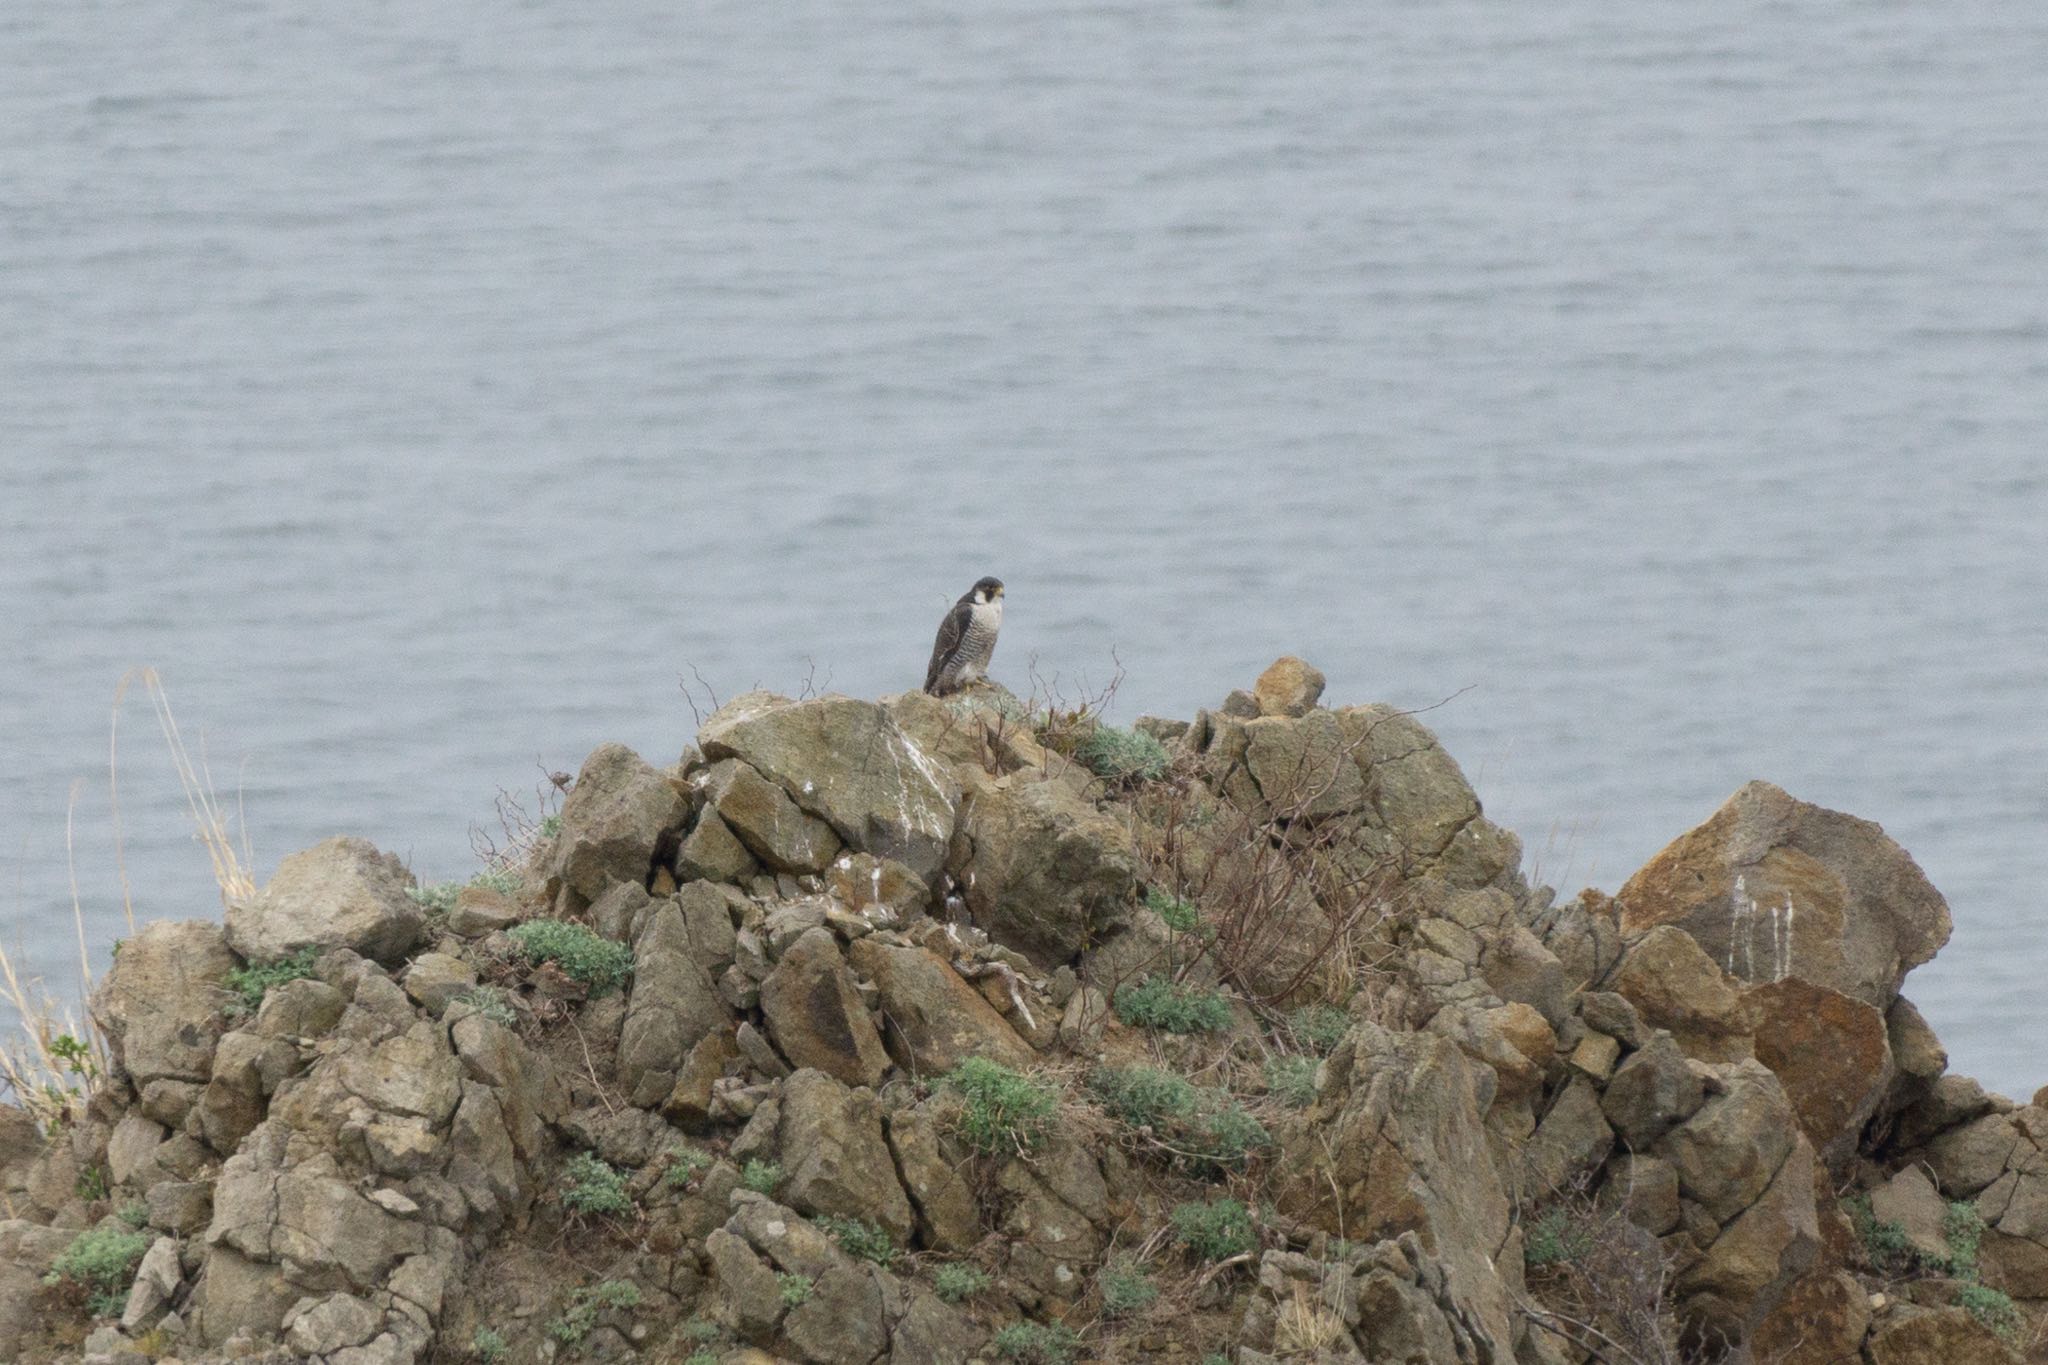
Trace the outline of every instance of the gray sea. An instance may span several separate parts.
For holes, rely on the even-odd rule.
[[[73,869],[96,960],[125,928],[109,798],[110,707],[126,670],[152,664],[265,876],[284,854],[338,831],[370,836],[435,881],[473,873],[471,827],[608,738],[668,762],[692,737],[690,701],[759,684],[875,695],[917,685],[943,608],[983,572],[1010,584],[996,675],[1018,690],[1117,688],[1115,716],[1192,714],[1291,651],[1326,670],[1332,699],[1422,707],[1544,882],[1610,888],[1751,777],[1883,823],[1949,897],[1955,939],[1907,984],[1964,1070],[2019,1096],[2048,1078],[2040,1009],[2048,858],[2048,173],[2048,9],[2028,3],[1665,4],[1159,0],[522,5],[26,2],[0,13],[0,939],[74,990]],[[131,690],[119,726],[124,859],[138,916],[215,916],[221,907],[145,697]]]

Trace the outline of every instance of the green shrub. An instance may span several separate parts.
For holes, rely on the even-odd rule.
[[[255,963],[229,970],[224,983],[231,998],[224,1012],[232,1018],[255,1013],[271,987],[312,976],[317,955],[316,949],[309,947],[288,956],[264,963]]]
[[[546,815],[538,824],[538,834],[541,839],[553,839],[559,834],[562,826],[562,818],[559,812]]]
[[[1092,1072],[1087,1087],[1109,1115],[1132,1128],[1147,1129],[1177,1155],[1200,1163],[1227,1166],[1241,1164],[1251,1152],[1271,1144],[1270,1133],[1227,1092],[1218,1088],[1196,1086],[1181,1076],[1150,1067],[1105,1068]]]
[[[689,1146],[678,1145],[668,1150],[669,1164],[664,1176],[665,1183],[672,1188],[685,1188],[702,1172],[715,1164],[715,1160],[710,1154]]]
[[[1985,1225],[1974,1203],[1967,1201],[1955,1201],[1948,1204],[1944,1214],[1943,1232],[1951,1252],[1945,1268],[1958,1278],[1973,1279],[1977,1276],[1980,1247]]]
[[[452,911],[461,889],[460,885],[453,881],[429,885],[418,885],[406,888],[406,895],[423,909],[428,916],[444,917]]]
[[[781,1182],[783,1175],[782,1167],[777,1163],[751,1158],[742,1169],[741,1180],[743,1187],[755,1193],[772,1196]]]
[[[503,895],[511,895],[519,891],[524,883],[523,874],[511,867],[502,865],[484,869],[470,878],[469,886],[487,890]]]
[[[1307,1108],[1317,1097],[1316,1074],[1319,1063],[1315,1057],[1296,1055],[1285,1055],[1269,1058],[1264,1068],[1268,1089],[1284,1103],[1294,1108]]]
[[[1071,1365],[1079,1349],[1079,1339],[1072,1329],[1059,1325],[1020,1322],[1011,1324],[997,1332],[991,1342],[992,1349],[1003,1359],[1029,1365]]]
[[[1871,1267],[1882,1271],[1901,1272],[1912,1269],[1917,1259],[1901,1224],[1894,1220],[1880,1220],[1875,1217],[1869,1197],[1859,1194],[1845,1202],[1853,1224]]]
[[[79,1197],[89,1203],[94,1203],[108,1198],[111,1191],[111,1175],[106,1167],[98,1165],[87,1165],[80,1168],[75,1178],[74,1191]]]
[[[779,1295],[784,1307],[795,1308],[807,1302],[811,1296],[814,1286],[813,1278],[800,1274],[786,1273],[778,1276]]]
[[[1289,1016],[1289,1027],[1298,1041],[1320,1053],[1328,1053],[1340,1043],[1352,1024],[1350,1017],[1344,1010],[1328,1004],[1316,1004],[1297,1009]]]
[[[709,1349],[698,1349],[685,1358],[684,1365],[721,1365],[720,1359],[717,1353]]]
[[[1192,903],[1154,888],[1147,891],[1145,901],[1148,908],[1152,910],[1175,932],[1185,934],[1195,932],[1202,924],[1198,908]]]
[[[1133,1263],[1116,1259],[1106,1265],[1100,1274],[1099,1280],[1104,1315],[1113,1318],[1128,1316],[1149,1306],[1158,1298],[1159,1290],[1151,1278]]]
[[[899,1254],[887,1232],[878,1225],[863,1219],[829,1215],[813,1217],[814,1224],[830,1235],[847,1254],[887,1268]]]
[[[942,1300],[950,1304],[958,1304],[985,1290],[991,1282],[991,1277],[981,1269],[965,1263],[957,1262],[940,1265],[934,1273],[933,1282],[935,1291]]]
[[[632,1207],[632,1200],[626,1189],[627,1177],[594,1154],[583,1152],[570,1158],[563,1170],[564,1185],[560,1200],[564,1206],[577,1213],[600,1214],[623,1213]]]
[[[983,1058],[970,1058],[946,1076],[945,1083],[962,1094],[965,1100],[958,1124],[959,1133],[975,1150],[988,1154],[1034,1148],[1049,1130],[1057,1105],[1057,1091],[1015,1070]]]
[[[1573,1223],[1566,1208],[1554,1207],[1544,1212],[1526,1229],[1524,1246],[1525,1266],[1531,1269],[1578,1261],[1592,1250],[1591,1236],[1586,1229]]]
[[[723,1330],[717,1323],[700,1318],[695,1318],[683,1324],[679,1331],[686,1340],[702,1343],[715,1342],[722,1334]]]
[[[472,1336],[471,1353],[487,1365],[493,1365],[502,1360],[508,1352],[509,1346],[502,1334],[490,1328],[480,1326]]]
[[[552,962],[565,974],[587,987],[593,996],[603,996],[622,987],[632,972],[634,958],[629,947],[606,940],[586,926],[561,920],[539,919],[516,925],[507,934],[529,962],[536,964]]]
[[[497,986],[480,985],[468,989],[455,997],[455,1003],[468,1005],[478,1014],[507,1027],[516,1026],[518,1015],[508,992]]]
[[[583,1341],[595,1325],[600,1312],[606,1310],[625,1310],[638,1307],[642,1301],[641,1293],[632,1282],[607,1280],[596,1285],[575,1290],[565,1311],[547,1325],[547,1333],[566,1344],[574,1345]]]
[[[1136,985],[1125,984],[1118,987],[1112,996],[1112,1009],[1125,1024],[1180,1034],[1228,1029],[1233,1019],[1229,1002],[1217,991],[1173,982],[1163,977],[1151,976]]]
[[[150,1235],[118,1225],[104,1224],[78,1234],[54,1263],[44,1282],[52,1286],[68,1282],[85,1291],[89,1311],[96,1316],[110,1316],[122,1312],[136,1266],[153,1242]]]
[[[1977,1283],[1967,1283],[1958,1288],[1953,1301],[1955,1305],[1963,1308],[1984,1325],[2009,1342],[2017,1344],[2023,1323],[2019,1310],[2007,1294]]]
[[[143,1201],[132,1201],[117,1211],[117,1216],[132,1229],[141,1230],[148,1225],[148,1207]]]
[[[1170,766],[1170,757],[1162,744],[1150,734],[1097,723],[1075,747],[1073,757],[1103,778],[1118,782],[1149,781],[1163,777]]]
[[[1190,1202],[1177,1205],[1170,1216],[1175,1238],[1201,1259],[1220,1261],[1251,1250],[1257,1242],[1248,1211],[1241,1202],[1227,1198],[1208,1203]]]

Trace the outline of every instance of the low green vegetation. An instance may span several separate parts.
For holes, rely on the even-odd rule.
[[[111,1190],[111,1179],[109,1171],[103,1166],[93,1164],[80,1167],[74,1182],[74,1192],[82,1199],[89,1203],[95,1203],[107,1198]]]
[[[136,1266],[151,1245],[151,1236],[119,1224],[104,1224],[78,1234],[54,1263],[44,1282],[53,1286],[68,1284],[83,1292],[88,1310],[95,1316],[110,1316],[122,1312]]]
[[[518,1016],[509,994],[502,988],[489,985],[479,985],[466,990],[456,997],[454,1003],[468,1005],[478,1014],[506,1027],[516,1026]]]
[[[715,1163],[715,1159],[708,1153],[693,1147],[678,1145],[668,1151],[669,1164],[664,1176],[664,1181],[670,1188],[684,1188]]]
[[[452,881],[406,888],[406,895],[417,904],[431,917],[445,917],[454,909],[461,892],[466,886],[486,889],[502,895],[511,895],[520,890],[524,881],[522,874],[512,867],[500,865],[487,868],[473,875],[466,884]]]
[[[1867,1259],[1874,1269],[1887,1272],[1902,1272],[1912,1268],[1916,1259],[1900,1222],[1876,1219],[1868,1194],[1850,1197],[1844,1204]]]
[[[1303,1045],[1319,1053],[1328,1053],[1338,1045],[1348,1031],[1351,1023],[1350,1016],[1343,1010],[1335,1006],[1320,1003],[1296,1009],[1288,1018],[1289,1027],[1296,1039]]]
[[[1065,1325],[1018,1322],[1005,1327],[996,1333],[989,1344],[999,1358],[1025,1365],[1071,1365],[1079,1349],[1079,1337]]]
[[[1147,1130],[1150,1136],[1176,1156],[1202,1165],[1233,1166],[1242,1164],[1252,1152],[1271,1144],[1269,1132],[1224,1089],[1198,1086],[1176,1074],[1151,1067],[1103,1067],[1089,1075],[1088,1088],[1109,1115],[1133,1129]]]
[[[496,1365],[505,1358],[509,1350],[509,1344],[502,1334],[488,1327],[479,1327],[473,1335],[471,1342],[471,1353],[486,1365]]]
[[[548,1334],[569,1346],[581,1343],[596,1325],[600,1313],[607,1310],[627,1310],[638,1307],[643,1300],[638,1288],[629,1281],[606,1280],[595,1285],[576,1289],[563,1313],[547,1324]]]
[[[1134,1263],[1127,1260],[1117,1259],[1107,1264],[1100,1273],[1099,1282],[1104,1315],[1111,1318],[1127,1317],[1148,1307],[1159,1297],[1159,1290],[1153,1279]]]
[[[754,1193],[772,1196],[781,1182],[783,1174],[781,1166],[777,1163],[764,1161],[757,1158],[747,1161],[741,1172],[741,1185]]]
[[[1319,1064],[1316,1058],[1302,1055],[1282,1055],[1269,1058],[1264,1068],[1267,1085],[1273,1095],[1292,1108],[1307,1108],[1317,1097],[1316,1072]]]
[[[498,865],[481,870],[470,879],[469,886],[491,891],[501,895],[511,895],[519,891],[524,883],[524,877],[517,869],[504,865]]]
[[[1972,1282],[1958,1287],[1953,1300],[1955,1306],[1962,1307],[1980,1322],[2009,1343],[2017,1345],[2024,1322],[2018,1308],[2006,1293]]]
[[[779,1299],[786,1308],[794,1308],[800,1306],[809,1300],[814,1288],[813,1278],[800,1274],[786,1273],[778,1276]]]
[[[313,975],[317,952],[309,947],[282,958],[232,969],[225,975],[224,986],[231,997],[224,1011],[232,1018],[255,1014],[270,988]]]
[[[588,988],[592,996],[603,996],[621,988],[631,974],[634,959],[630,947],[608,941],[584,925],[556,919],[538,919],[520,923],[507,933],[526,960],[532,964],[553,963],[566,975]]]
[[[133,1201],[126,1204],[117,1211],[117,1216],[130,1227],[139,1231],[148,1225],[148,1212],[147,1205],[141,1201]]]
[[[1967,1201],[1953,1201],[1946,1206],[1943,1222],[1943,1231],[1950,1250],[1947,1266],[1949,1273],[1960,1278],[1973,1279],[1977,1276],[1979,1253],[1985,1225],[1974,1203]]]
[[[1015,1070],[983,1058],[970,1058],[945,1077],[945,1084],[964,1096],[957,1127],[960,1135],[974,1149],[985,1154],[1026,1151],[1038,1145],[1049,1130],[1059,1100],[1056,1090]]]
[[[843,1251],[858,1259],[867,1260],[885,1268],[892,1264],[899,1253],[887,1232],[878,1225],[863,1219],[821,1214],[813,1219],[814,1224],[831,1236]]]
[[[1256,1244],[1256,1235],[1246,1206],[1238,1200],[1226,1198],[1207,1203],[1187,1202],[1176,1206],[1171,1215],[1171,1224],[1176,1239],[1200,1259],[1219,1262],[1251,1250]]]
[[[1075,746],[1072,757],[1101,777],[1116,782],[1152,781],[1164,777],[1172,760],[1163,745],[1150,734],[1097,723]]]
[[[562,826],[562,818],[559,812],[549,814],[542,819],[537,827],[539,837],[543,839],[553,839],[559,834]]]
[[[1112,996],[1112,1009],[1125,1024],[1179,1034],[1222,1031],[1230,1027],[1233,1012],[1227,999],[1215,990],[1177,983],[1163,977],[1150,976],[1135,985],[1127,983],[1118,987]]]
[[[1192,903],[1155,888],[1147,890],[1145,903],[1147,907],[1159,916],[1171,930],[1181,934],[1195,933],[1202,923],[1198,908]]]
[[[584,1151],[573,1156],[564,1164],[561,1203],[575,1213],[606,1215],[624,1213],[632,1207],[632,1200],[627,1191],[627,1176],[596,1156]]]
[[[1574,1224],[1567,1209],[1555,1207],[1545,1211],[1526,1229],[1524,1245],[1525,1265],[1530,1269],[1540,1269],[1550,1266],[1578,1261],[1592,1249],[1590,1233],[1584,1227]]]
[[[950,1304],[958,1304],[984,1291],[991,1284],[991,1278],[983,1269],[961,1262],[940,1265],[933,1274],[934,1290],[942,1300]]]

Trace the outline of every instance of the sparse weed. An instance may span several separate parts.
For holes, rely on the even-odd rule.
[[[1912,1269],[1917,1259],[1901,1224],[1896,1221],[1876,1219],[1868,1195],[1856,1195],[1845,1202],[1851,1219],[1867,1258],[1874,1269],[1889,1273],[1901,1273]]]
[[[104,1167],[96,1164],[82,1167],[75,1178],[74,1189],[77,1196],[90,1204],[106,1199],[110,1193],[111,1183],[110,1172]]]
[[[622,1213],[632,1208],[632,1200],[626,1189],[627,1176],[588,1151],[573,1155],[564,1166],[561,1203],[575,1213],[607,1215]]]
[[[856,1258],[870,1261],[885,1268],[894,1262],[899,1253],[887,1232],[878,1225],[863,1219],[829,1215],[813,1217],[813,1223],[833,1238],[842,1250]]]
[[[223,984],[231,997],[223,1012],[232,1018],[255,1014],[270,988],[313,975],[317,952],[310,946],[288,956],[265,963],[255,963],[229,970]]]
[[[479,1327],[473,1334],[471,1342],[471,1353],[486,1365],[497,1365],[508,1353],[509,1345],[504,1336],[495,1330],[487,1327]]]
[[[1165,775],[1171,764],[1170,756],[1158,740],[1150,734],[1098,723],[1074,746],[1073,757],[1101,777],[1117,783],[1131,783],[1157,780]]]
[[[1120,1259],[1111,1261],[1100,1273],[1099,1282],[1104,1315],[1111,1318],[1127,1317],[1148,1307],[1159,1297],[1159,1290],[1153,1279],[1133,1262]]]
[[[1344,1010],[1328,1004],[1314,1004],[1294,1010],[1289,1017],[1289,1026],[1298,1042],[1320,1053],[1328,1053],[1340,1043],[1352,1024],[1350,1017]]]
[[[1264,1068],[1268,1088],[1274,1096],[1292,1108],[1307,1108],[1317,1097],[1316,1074],[1319,1063],[1315,1057],[1296,1055],[1282,1055],[1269,1058]]]
[[[1048,1131],[1057,1106],[1057,1093],[1050,1087],[1008,1067],[983,1058],[970,1058],[946,1076],[946,1084],[961,1093],[965,1100],[958,1122],[958,1131],[971,1147],[985,1154],[1029,1150],[1041,1142]]]
[[[139,1231],[148,1225],[148,1212],[147,1205],[141,1201],[132,1201],[117,1211],[118,1217],[130,1227]]]
[[[781,1166],[777,1163],[764,1161],[757,1158],[749,1160],[742,1169],[741,1183],[746,1189],[761,1195],[772,1196],[781,1182],[783,1174]]]
[[[407,887],[405,894],[431,918],[445,918],[453,909],[461,888],[460,884],[452,882]]]
[[[586,926],[556,919],[537,919],[518,924],[507,933],[529,963],[553,963],[565,974],[587,987],[593,996],[603,996],[622,987],[633,970],[633,953],[628,946],[607,941]]]
[[[1959,1278],[1975,1279],[1978,1272],[1978,1260],[1985,1224],[1974,1203],[1969,1201],[1953,1201],[1948,1204],[1944,1214],[1943,1230],[1950,1252],[1946,1267],[1949,1273]]]
[[[599,1314],[607,1310],[629,1310],[640,1305],[643,1299],[636,1285],[628,1281],[608,1280],[575,1290],[565,1311],[547,1324],[548,1334],[568,1345],[580,1344],[596,1325]]]
[[[1965,1284],[1957,1289],[1953,1301],[1955,1305],[1963,1308],[1985,1326],[2010,1343],[2017,1343],[2023,1323],[2020,1312],[2010,1297],[2004,1292],[1974,1282]]]
[[[1000,1358],[1026,1365],[1071,1365],[1079,1349],[1079,1338],[1071,1329],[1059,1324],[1051,1325],[1018,1321],[996,1332],[990,1345]]]
[[[487,890],[503,895],[512,895],[519,891],[525,882],[522,874],[512,866],[502,864],[484,869],[470,878],[468,886]]]
[[[465,990],[455,998],[455,1003],[470,1005],[479,1015],[507,1027],[517,1025],[518,1015],[509,995],[503,988],[489,985],[480,985]]]
[[[1227,1198],[1207,1203],[1187,1202],[1176,1206],[1170,1215],[1175,1238],[1201,1259],[1219,1262],[1251,1250],[1257,1244],[1248,1209],[1239,1201]]]
[[[84,1292],[88,1309],[93,1316],[109,1316],[122,1312],[136,1266],[153,1242],[148,1234],[112,1224],[103,1224],[79,1234],[53,1264],[43,1283],[50,1285],[69,1283]]]
[[[950,1304],[958,1304],[985,1290],[991,1282],[991,1277],[983,1270],[962,1262],[954,1262],[939,1266],[934,1273],[933,1280],[934,1290],[942,1300]]]
[[[714,1159],[711,1155],[696,1148],[680,1145],[669,1149],[669,1164],[663,1180],[670,1188],[685,1188],[702,1172],[714,1164]]]
[[[1584,1226],[1574,1223],[1567,1208],[1559,1207],[1547,1210],[1527,1228],[1524,1246],[1525,1265],[1533,1270],[1563,1263],[1576,1262],[1592,1249],[1590,1235]]]
[[[1149,976],[1139,983],[1119,985],[1112,996],[1112,1008],[1124,1023],[1178,1034],[1221,1031],[1229,1027],[1233,1018],[1230,1002],[1217,991],[1179,983],[1157,976]]]
[[[1108,1114],[1176,1157],[1207,1165],[1232,1166],[1243,1163],[1251,1152],[1271,1144],[1270,1133],[1224,1089],[1198,1086],[1173,1073],[1149,1067],[1105,1068],[1091,1074],[1086,1084]]]
[[[794,1308],[802,1305],[810,1299],[815,1284],[811,1277],[793,1273],[778,1275],[779,1298],[786,1308]]]
[[[1196,932],[1201,923],[1199,910],[1193,903],[1166,893],[1156,888],[1147,890],[1145,904],[1152,910],[1175,932],[1184,934]]]

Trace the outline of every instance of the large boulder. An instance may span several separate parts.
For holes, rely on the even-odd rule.
[[[1624,933],[1635,934],[1663,924],[1684,928],[1724,970],[1754,984],[1796,975],[1884,1010],[1891,1005],[1904,972],[1931,959],[1951,934],[1950,910],[1910,856],[1874,823],[1797,800],[1771,784],[1753,781],[1736,792],[1713,816],[1660,851],[1619,892]]]
[[[610,743],[600,746],[585,761],[561,811],[560,831],[548,859],[548,890],[565,887],[587,904],[598,899],[613,882],[646,882],[654,861],[687,820],[690,802],[679,786],[624,745]]]
[[[223,979],[237,964],[219,926],[203,921],[154,921],[126,940],[91,1003],[94,1016],[107,1038],[115,1063],[126,1070],[139,1091],[153,1081],[202,1082],[209,1078],[212,1058],[222,1029]]]
[[[1363,770],[1366,800],[1372,822],[1391,839],[1390,854],[1411,871],[1429,870],[1460,889],[1490,886],[1514,874],[1522,859],[1519,839],[1484,819],[1480,803],[1458,765],[1429,729],[1407,714],[1385,703],[1345,708],[1337,712],[1348,746]]]
[[[851,848],[901,862],[929,882],[944,864],[959,799],[959,787],[945,769],[904,733],[886,709],[875,703],[834,696],[796,702],[756,691],[733,699],[707,720],[698,741],[708,761],[737,758],[783,789],[800,808],[826,821]]]
[[[871,1086],[879,1083],[891,1062],[830,931],[820,926],[802,931],[761,985],[760,1000],[771,1038],[795,1068],[814,1068],[846,1084]]]
[[[1688,1055],[1711,1061],[1735,1061],[1753,1055],[1753,1016],[1737,990],[1734,978],[1728,977],[1684,930],[1666,924],[1652,929],[1628,949],[1615,971],[1608,988],[1631,1003],[1643,1024],[1671,1032]]]
[[[906,1245],[915,1227],[912,1206],[899,1181],[883,1131],[880,1105],[870,1090],[849,1088],[819,1070],[802,1069],[785,1081],[781,1097],[778,1145],[786,1175],[782,1193],[792,1206],[807,1213],[860,1218],[879,1224],[899,1247]]]
[[[1033,1051],[978,991],[968,984],[944,961],[922,948],[886,944],[862,938],[848,950],[853,968],[877,985],[881,999],[887,1049],[898,1065],[913,1075],[937,1077],[971,1057],[983,1056],[1013,1067],[1028,1065],[1034,1058]]]
[[[702,781],[716,818],[774,873],[813,874],[828,866],[842,845],[831,825],[800,808],[783,789],[738,760],[728,759],[712,766]],[[704,837],[695,840],[693,859],[715,852]],[[707,828],[700,822],[699,835]]]
[[[1061,783],[1021,774],[977,786],[960,821],[968,858],[960,874],[976,923],[997,940],[1048,966],[1064,963],[1105,938],[1124,921],[1139,880],[1135,852],[1129,829]]]
[[[259,895],[229,903],[225,919],[226,943],[250,961],[270,961],[309,948],[317,950],[348,949],[368,958],[386,962],[398,960],[420,940],[423,926],[422,908],[405,894],[414,881],[398,858],[359,838],[335,837],[286,858]]]
[[[675,900],[663,901],[645,923],[636,942],[633,985],[618,1049],[619,1080],[634,1105],[649,1107],[670,1096],[687,1053],[700,1039],[729,1026],[729,1017],[710,973],[695,952],[685,912]]]

